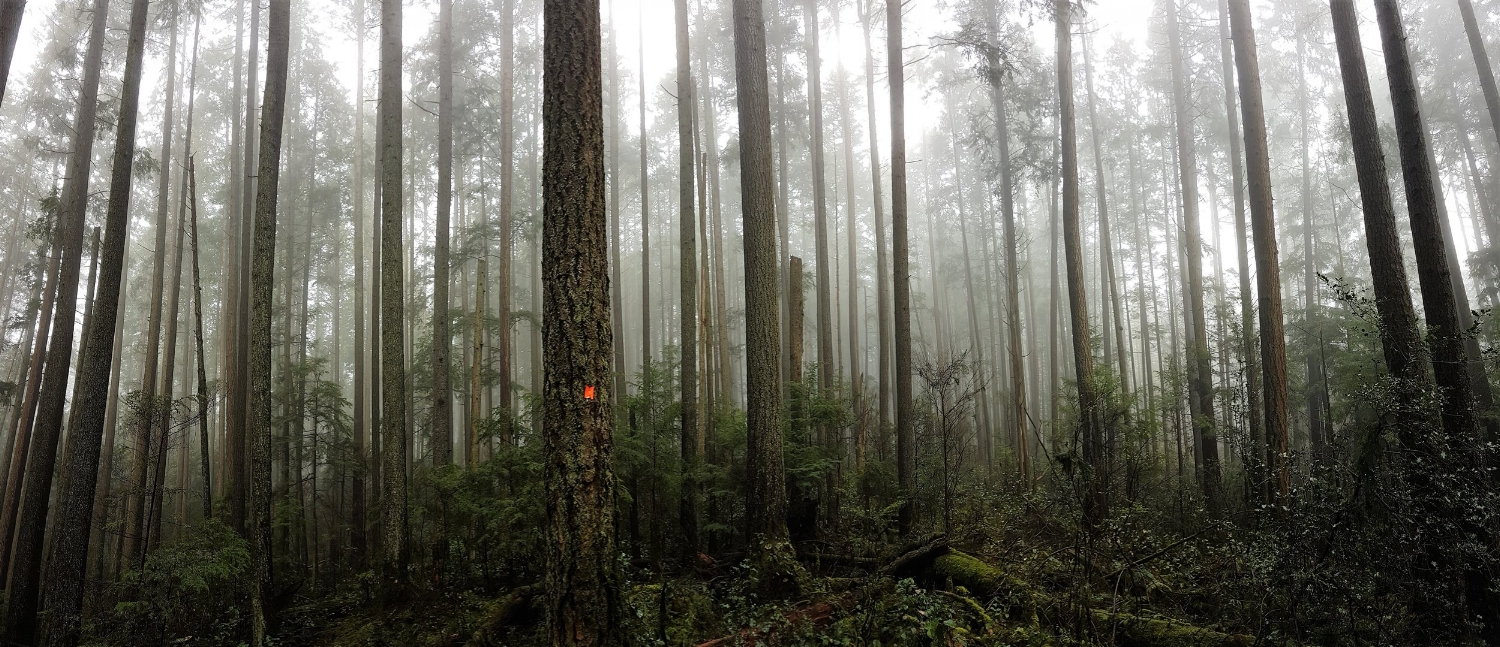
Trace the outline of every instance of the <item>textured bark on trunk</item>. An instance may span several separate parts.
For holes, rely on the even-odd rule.
[[[775,199],[764,20],[761,0],[733,0],[734,48],[739,129],[745,279],[747,406],[747,535],[752,553],[762,556],[789,541],[786,520],[787,503],[782,452],[779,313]]]
[[[266,80],[262,102],[263,111],[259,132],[259,148],[249,288],[250,306],[248,385],[250,394],[247,427],[251,449],[251,547],[252,646],[265,644],[268,623],[275,611],[271,608],[272,564],[271,543],[272,517],[271,464],[272,389],[271,338],[279,176],[287,77],[290,23],[290,0],[271,0],[269,7]]]
[[[86,226],[86,192],[89,164],[86,156],[84,161],[70,160],[70,169],[83,173],[83,178],[68,187],[78,192],[65,196],[68,205],[58,221],[59,260],[55,308],[40,389],[29,460],[25,461],[25,481],[18,507],[6,609],[5,636],[11,643],[30,644],[36,639],[45,532],[47,528],[58,447],[62,431],[72,355],[82,247]],[[116,122],[116,146],[112,162],[108,207],[109,217],[128,214],[137,122],[140,82],[143,65],[148,2],[137,0],[132,5],[125,67]],[[93,138],[99,60],[91,42],[82,97],[91,103],[80,109],[80,119],[86,119],[79,137]],[[93,144],[74,141],[80,155],[88,156]],[[100,32],[90,34],[103,39],[102,25],[95,23]],[[95,11],[104,14],[105,6],[98,6]]]
[[[543,111],[543,353],[543,443],[549,542],[547,555],[548,633],[554,646],[618,645],[624,640],[619,628],[624,606],[615,540],[611,373],[612,333],[609,318],[609,277],[607,260],[599,9],[597,0],[545,0]]]
[[[406,590],[410,534],[407,522],[407,411],[404,351],[403,199],[402,170],[403,139],[402,116],[402,8],[400,0],[381,0],[381,35],[380,124],[382,157],[381,168],[380,335],[382,470],[381,491],[382,557],[382,594],[388,604],[401,600]]]
[[[41,645],[77,645],[94,500],[100,465],[99,456],[107,404],[113,352],[100,352],[114,342],[126,234],[140,77],[143,61],[147,2],[138,0],[132,5],[130,40],[127,45],[126,82],[122,89],[103,246],[95,298],[95,322],[112,322],[93,326],[86,332],[84,360],[79,368],[84,377],[75,400],[82,410],[64,461],[67,471],[60,513],[48,567],[45,624],[42,629]],[[87,113],[88,121],[80,120],[81,143],[91,141],[99,63],[102,52],[107,0],[99,0],[95,5],[85,77],[81,115]],[[14,632],[27,630],[16,619],[18,586],[8,624]],[[35,623],[35,595],[31,593],[31,619],[22,622]]]
[[[1287,411],[1285,342],[1274,209],[1263,97],[1261,90],[1259,61],[1248,0],[1227,0],[1238,77],[1249,190],[1250,220],[1255,249],[1255,263],[1263,377],[1266,439],[1268,443],[1267,462],[1274,470],[1276,478],[1275,490],[1281,501],[1290,495],[1290,478]]]
[[[898,514],[898,531],[903,535],[911,533],[915,518],[914,500],[916,483],[915,411],[912,396],[911,287],[907,206],[904,71],[902,44],[902,14],[900,1],[887,1],[887,49],[892,141],[891,168],[893,240],[894,329],[895,359],[897,464],[898,486],[905,500]]]

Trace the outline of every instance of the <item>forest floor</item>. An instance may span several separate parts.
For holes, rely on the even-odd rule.
[[[812,543],[800,544],[799,592],[774,599],[761,598],[744,565],[726,565],[703,555],[695,568],[662,579],[643,569],[631,571],[625,593],[625,625],[630,644],[712,647],[739,645],[1116,645],[1128,647],[1243,646],[1279,643],[1249,636],[1245,622],[1214,617],[1213,594],[1194,582],[1197,564],[1218,558],[1206,532],[1172,533],[1142,530],[1126,534],[1115,524],[1108,550],[1084,548],[1077,532],[1036,513],[1023,523],[996,525],[993,518],[970,524],[958,535],[934,534],[920,541],[873,550],[864,555]],[[536,583],[492,590],[427,587],[402,604],[386,607],[372,603],[366,592],[350,590],[300,602],[282,614],[279,645],[403,645],[432,647],[544,645],[544,600]]]

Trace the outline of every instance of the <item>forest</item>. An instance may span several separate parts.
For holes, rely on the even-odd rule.
[[[691,647],[851,645],[1182,647],[1500,645],[1500,99],[1490,55],[1500,37],[1499,0],[115,0],[0,0],[0,590],[0,647],[159,646]]]

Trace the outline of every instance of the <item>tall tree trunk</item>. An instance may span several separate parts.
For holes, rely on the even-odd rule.
[[[774,558],[788,549],[787,504],[782,446],[781,389],[778,365],[782,347],[778,327],[776,217],[764,20],[761,0],[733,0],[734,49],[739,122],[745,280],[747,404],[747,487],[746,506],[750,549],[757,559]]]
[[[132,486],[125,535],[125,554],[132,565],[138,567],[145,563],[148,505],[154,495],[149,483],[152,456],[166,450],[154,444],[153,434],[157,418],[158,373],[162,358],[161,343],[165,277],[167,257],[167,232],[170,227],[168,197],[171,163],[171,139],[175,101],[176,17],[172,16],[167,64],[165,103],[157,200],[150,300],[148,304],[147,346],[143,361],[141,384],[142,397],[135,426],[136,454],[133,464]]]
[[[354,349],[353,419],[351,438],[351,450],[354,462],[350,480],[350,513],[352,564],[355,571],[362,571],[368,563],[366,481],[367,467],[371,461],[366,451],[365,438],[373,429],[369,424],[368,390],[372,381],[365,348],[366,339],[365,278],[366,258],[364,161],[365,157],[364,70],[364,48],[367,13],[366,0],[356,0],[354,26],[357,55],[356,101],[354,131],[353,182],[350,188],[354,225],[354,327],[353,331]]]
[[[679,522],[683,540],[685,564],[695,559],[699,547],[696,484],[696,436],[699,424],[698,385],[698,276],[696,268],[697,236],[694,224],[695,192],[693,130],[695,119],[695,87],[691,69],[687,0],[675,0],[678,140],[679,146],[679,230],[680,350],[680,453],[682,476]]]
[[[854,173],[856,162],[853,151],[854,125],[850,108],[849,89],[849,71],[840,59],[837,70],[840,131],[844,164],[845,204],[847,215],[846,226],[848,310],[847,316],[848,326],[849,380],[851,385],[850,406],[854,413],[855,466],[857,471],[864,469],[867,444],[867,422],[863,397],[863,375],[862,362],[864,338],[860,331],[860,275],[858,263],[859,251],[858,221],[855,198],[856,192]],[[842,34],[837,5],[833,5],[833,20],[838,36],[837,41],[842,47]]]
[[[1057,68],[1061,127],[1062,191],[1062,225],[1075,372],[1079,402],[1078,412],[1085,461],[1092,472],[1084,502],[1085,518],[1092,527],[1106,517],[1103,482],[1104,474],[1102,438],[1093,379],[1093,360],[1083,272],[1081,233],[1079,221],[1079,186],[1071,48],[1071,0],[1055,0],[1055,21],[1057,44]]]
[[[543,67],[544,175],[543,225],[544,347],[543,429],[544,477],[548,502],[548,535],[554,539],[546,556],[549,609],[548,632],[554,645],[582,646],[622,644],[621,624],[624,608],[615,541],[611,374],[612,335],[609,319],[608,265],[606,255],[600,34],[598,0],[545,0]]]
[[[452,463],[452,410],[449,366],[452,338],[449,328],[451,310],[449,293],[450,275],[450,219],[453,183],[453,55],[452,0],[441,0],[439,22],[439,100],[437,217],[435,237],[432,336],[432,405],[430,431],[433,468],[439,469]],[[440,491],[439,518],[434,528],[433,553],[436,575],[441,583],[448,551],[447,526],[447,496]]]
[[[638,95],[640,176],[641,230],[641,295],[642,313],[641,320],[642,350],[641,363],[643,367],[649,366],[652,360],[651,326],[652,306],[650,298],[650,277],[651,265],[649,236],[650,230],[648,146],[649,137],[646,130],[646,88],[645,75],[640,73]],[[639,69],[644,70],[644,48],[643,19],[638,10],[638,55]]]
[[[83,86],[77,124],[74,159],[70,160],[63,211],[56,223],[59,259],[54,312],[39,395],[31,456],[26,462],[22,490],[8,494],[21,496],[15,515],[16,528],[11,560],[4,637],[11,642],[29,645],[36,637],[43,551],[59,441],[64,421],[64,409],[71,363],[83,238],[86,226],[87,184],[95,125],[97,89],[103,34],[102,15],[92,25]],[[121,93],[107,214],[113,217],[118,210],[122,218],[128,210],[141,72],[143,67],[147,1],[137,0],[132,5],[126,65]],[[108,5],[101,3],[94,10],[104,15]]]
[[[1024,353],[1021,341],[1022,326],[1019,307],[1019,268],[1016,257],[1017,233],[1014,199],[1014,180],[1011,167],[1008,116],[1004,103],[1003,74],[999,59],[999,27],[997,3],[991,3],[986,13],[990,35],[986,52],[987,76],[990,86],[990,98],[996,121],[996,154],[998,158],[1002,228],[1002,252],[1004,291],[1004,326],[1007,332],[1011,390],[1008,411],[1012,434],[1016,436],[1017,459],[1021,481],[1027,484],[1031,482],[1027,434],[1028,415],[1026,393],[1026,374],[1023,363]]]
[[[1325,394],[1320,392],[1323,379],[1322,353],[1318,319],[1317,279],[1315,268],[1311,194],[1312,175],[1309,158],[1310,148],[1308,132],[1310,116],[1305,61],[1305,38],[1298,32],[1296,45],[1298,74],[1299,79],[1297,97],[1300,116],[1301,186],[1300,205],[1303,217],[1304,265],[1304,325],[1310,335],[1306,356],[1307,380],[1307,403],[1309,440],[1315,461],[1321,459],[1325,450],[1325,412],[1323,408]]]
[[[196,181],[193,157],[189,156],[187,173],[189,177],[189,204],[191,211],[192,262],[194,301],[194,326],[197,355],[197,396],[198,400],[202,483],[202,507],[205,521],[212,518],[212,491],[209,431],[209,412],[213,401],[209,398],[205,358],[206,354],[203,331],[203,315],[202,290],[199,260],[199,239],[198,230]]]
[[[1218,0],[1218,13],[1222,83],[1224,90],[1231,177],[1235,216],[1235,233],[1241,312],[1241,350],[1245,364],[1245,385],[1247,405],[1247,435],[1250,445],[1250,453],[1245,459],[1251,501],[1261,501],[1269,491],[1265,480],[1263,459],[1266,455],[1266,438],[1263,432],[1259,364],[1255,334],[1255,314],[1252,300],[1245,206],[1243,158],[1240,153],[1240,129],[1234,89],[1235,73],[1229,24],[1227,0]]]
[[[227,377],[226,442],[233,451],[228,471],[232,473],[230,503],[232,525],[249,540],[251,474],[249,465],[251,446],[247,428],[249,399],[248,385],[249,345],[249,278],[252,249],[254,191],[242,189],[242,201],[237,219],[239,230],[237,248],[231,252],[237,260],[233,270],[235,274],[235,289],[226,296],[235,301],[234,324],[226,324],[232,335],[229,341],[233,355],[226,358],[229,373]],[[248,185],[255,172],[256,132],[254,127],[257,102],[252,98],[257,85],[260,2],[251,2],[250,25],[250,45],[248,53],[243,172],[242,185]]]
[[[609,198],[611,288],[611,317],[613,344],[613,396],[622,400],[627,396],[629,376],[625,360],[625,341],[622,287],[624,282],[621,254],[622,244],[620,233],[620,137],[622,126],[620,115],[622,107],[619,80],[619,68],[621,61],[618,51],[618,34],[611,0],[610,7],[608,63],[609,97],[608,170]]]
[[[1191,97],[1182,53],[1179,12],[1175,0],[1171,0],[1167,19],[1171,58],[1180,186],[1183,209],[1187,283],[1184,293],[1192,328],[1190,359],[1196,366],[1191,397],[1198,401],[1193,422],[1201,460],[1201,484],[1210,514],[1218,516],[1220,506],[1220,470],[1214,408],[1211,358],[1209,354],[1203,287],[1201,242],[1198,207],[1196,154],[1190,112]]]
[[[504,25],[501,31],[502,52],[500,162],[501,171],[498,274],[496,278],[496,293],[498,304],[499,333],[495,339],[497,369],[497,388],[500,406],[506,418],[502,427],[501,441],[505,443],[511,442],[510,424],[515,416],[512,379],[515,353],[511,335],[512,321],[512,298],[514,245],[512,240],[513,220],[515,138],[514,131],[515,110],[514,105],[514,38],[517,3],[513,0],[507,0],[502,9]]]
[[[1489,116],[1494,135],[1500,145],[1500,91],[1497,91],[1496,81],[1472,4],[1470,0],[1458,0],[1460,12]],[[0,77],[0,85],[3,85],[3,77]]]
[[[432,361],[433,397],[431,427],[432,460],[435,468],[447,465],[452,462],[452,419],[451,388],[449,384],[449,356],[451,352],[451,335],[449,331],[450,300],[449,296],[450,270],[450,216],[452,208],[453,124],[453,69],[452,0],[442,0],[440,4],[439,31],[439,106],[437,211],[434,254],[434,270],[432,337]],[[436,547],[439,564],[445,551],[441,535]]]
[[[269,5],[266,78],[260,127],[257,181],[249,288],[250,296],[249,391],[250,395],[247,426],[251,444],[251,483],[252,487],[251,538],[252,646],[265,644],[268,622],[276,611],[271,607],[272,565],[271,542],[272,520],[271,464],[272,387],[271,335],[280,159],[287,78],[290,22],[290,0],[272,0]]]
[[[1446,469],[1463,465],[1461,449],[1456,452],[1449,442],[1466,438],[1453,433],[1474,433],[1470,411],[1454,411],[1469,381],[1459,362],[1464,350],[1453,329],[1457,317],[1449,294],[1445,313],[1442,291],[1452,288],[1446,277],[1432,276],[1445,270],[1446,254],[1441,241],[1433,241],[1436,194],[1431,189],[1425,131],[1416,103],[1416,88],[1404,42],[1404,30],[1396,7],[1377,1],[1377,17],[1386,54],[1397,127],[1425,312],[1432,332],[1428,335],[1436,381],[1442,396],[1442,421],[1449,438],[1429,432],[1422,412],[1407,413],[1397,433],[1404,449],[1414,454],[1419,468],[1406,470],[1405,477],[1421,510],[1440,524],[1442,519],[1468,526],[1454,506],[1464,504],[1434,478]],[[1401,390],[1412,401],[1431,387],[1425,365],[1427,359],[1401,259],[1399,236],[1359,34],[1357,15],[1351,0],[1331,0],[1331,6],[1366,225],[1366,233],[1385,359]],[[1431,636],[1452,631],[1451,617],[1442,612],[1456,595],[1448,553],[1433,536],[1422,543],[1423,558],[1413,560],[1415,577],[1424,589],[1415,602],[1417,623]],[[1489,577],[1468,572],[1468,607],[1483,623],[1486,642],[1493,645],[1495,626],[1484,589]]]
[[[116,136],[99,280],[95,297],[95,319],[84,341],[83,382],[74,402],[83,409],[63,463],[67,469],[59,522],[48,568],[46,600],[47,606],[41,644],[71,646],[77,644],[95,490],[99,471],[100,440],[103,435],[113,352],[101,352],[113,344],[125,250],[140,78],[143,65],[147,0],[134,0],[131,13],[131,27]],[[89,88],[96,88],[108,0],[96,2],[85,76],[85,99],[80,112],[89,116],[78,130],[83,142],[92,141],[94,98]],[[26,596],[21,585],[14,588],[8,621],[13,637],[25,636],[20,642],[28,641],[35,624],[37,573],[15,582],[30,581],[31,593]],[[82,221],[82,198],[80,194],[78,221]]]
[[[863,0],[860,5],[860,19],[864,41],[865,63],[865,82],[867,113],[866,124],[868,134],[872,189],[872,210],[875,221],[877,318],[878,336],[878,404],[877,425],[882,458],[884,454],[886,428],[890,421],[892,381],[892,356],[893,338],[891,327],[890,281],[887,277],[888,258],[886,249],[884,213],[876,114],[876,100],[874,92],[874,58],[871,40],[872,0]]]
[[[1284,501],[1290,492],[1290,449],[1288,444],[1285,343],[1274,210],[1266,129],[1257,50],[1248,0],[1227,0],[1238,77],[1249,188],[1250,218],[1254,242],[1263,375],[1266,438],[1269,444],[1267,462],[1276,475],[1276,493]]]
[[[812,176],[817,302],[817,342],[819,389],[823,398],[833,397],[834,379],[837,366],[834,360],[833,326],[837,318],[831,299],[832,264],[830,260],[827,207],[826,167],[823,135],[824,125],[819,45],[820,33],[817,0],[804,0],[804,30],[809,116],[808,128],[810,137],[809,151]],[[824,445],[831,447],[834,429],[825,426],[820,431]]]
[[[901,2],[887,1],[887,50],[890,91],[892,147],[891,166],[893,236],[895,377],[897,457],[898,486],[905,501],[898,514],[898,531],[904,536],[912,531],[915,518],[914,502],[916,479],[915,411],[912,396],[911,289],[907,208],[905,120],[904,65],[902,46],[902,19]]]
[[[403,598],[406,587],[410,532],[407,522],[407,415],[404,339],[403,213],[402,158],[403,149],[402,106],[402,8],[400,0],[382,0],[381,37],[380,122],[382,156],[380,297],[382,397],[381,401],[382,467],[382,590],[387,603]]]

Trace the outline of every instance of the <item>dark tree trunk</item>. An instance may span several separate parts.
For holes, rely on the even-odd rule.
[[[5,638],[12,643],[31,644],[36,637],[45,532],[47,528],[58,447],[64,421],[64,410],[73,350],[74,329],[83,240],[86,227],[87,183],[95,125],[97,88],[103,33],[102,15],[93,24],[81,100],[89,102],[80,106],[75,157],[69,164],[70,177],[63,212],[56,223],[59,261],[52,330],[46,352],[29,460],[25,461],[25,481],[19,501],[6,609]],[[142,73],[148,2],[137,0],[132,5],[125,67],[116,122],[116,146],[112,162],[108,207],[109,217],[125,217],[129,207],[132,164],[134,160],[140,82]],[[103,15],[108,6],[101,2],[94,10]],[[80,531],[86,541],[87,528]]]
[[[1266,437],[1269,445],[1267,463],[1275,469],[1277,495],[1284,501],[1290,492],[1290,449],[1288,444],[1285,342],[1281,301],[1279,255],[1277,249],[1268,146],[1258,56],[1248,0],[1228,0],[1244,127],[1245,152],[1248,174],[1251,227],[1255,245],[1255,259],[1263,373]]]
[[[893,236],[895,376],[897,459],[898,486],[905,501],[898,514],[898,532],[904,536],[912,531],[916,514],[914,502],[916,479],[915,415],[912,388],[911,289],[907,208],[904,73],[902,43],[902,13],[900,1],[889,1],[887,5],[887,40],[888,74],[890,88],[892,148],[891,167]]]
[[[406,590],[410,532],[407,523],[407,479],[406,374],[404,360],[403,204],[402,167],[403,142],[402,113],[402,8],[400,0],[381,0],[381,70],[379,99],[381,163],[380,311],[381,393],[382,477],[381,481],[382,533],[382,594],[388,603],[401,600]]]
[[[545,0],[543,115],[544,131],[543,186],[543,328],[544,348],[543,427],[544,475],[548,505],[548,536],[552,537],[547,554],[548,633],[554,646],[618,645],[624,641],[620,629],[624,608],[615,540],[611,372],[612,334],[609,318],[609,278],[607,262],[599,9],[597,0]]]
[[[787,542],[785,474],[782,452],[779,313],[775,199],[764,23],[761,0],[733,0],[734,49],[739,122],[745,280],[747,425],[747,534],[752,552],[762,557],[780,550]]]
[[[259,148],[249,288],[250,293],[249,390],[247,431],[250,435],[252,495],[250,515],[252,646],[265,644],[268,624],[276,610],[271,607],[272,565],[271,542],[272,520],[271,462],[272,391],[271,332],[275,262],[278,187],[287,78],[290,20],[290,0],[272,0],[269,5],[267,64],[259,137]]]
[[[1093,379],[1093,361],[1087,309],[1079,213],[1079,185],[1071,47],[1071,0],[1056,0],[1055,20],[1057,44],[1057,68],[1061,127],[1062,193],[1062,213],[1064,260],[1068,292],[1075,374],[1079,401],[1078,413],[1085,461],[1092,472],[1084,502],[1085,518],[1092,527],[1107,516],[1102,480],[1104,474],[1102,438]]]
[[[680,305],[680,452],[682,476],[679,522],[682,533],[685,563],[692,563],[698,551],[697,499],[695,481],[699,419],[698,400],[698,275],[696,269],[697,242],[694,224],[695,194],[693,127],[695,120],[695,88],[691,70],[687,0],[675,0],[679,163]]]
[[[439,98],[437,203],[434,257],[433,317],[432,326],[432,362],[433,396],[431,428],[432,459],[435,468],[452,463],[452,421],[451,388],[449,384],[449,357],[451,350],[449,285],[450,281],[450,220],[453,184],[453,69],[452,0],[441,0],[439,21]],[[440,536],[436,547],[440,565],[445,542]]]
[[[452,410],[449,368],[452,338],[449,328],[451,310],[449,293],[450,275],[450,219],[453,183],[453,60],[452,0],[441,0],[440,5],[439,28],[439,98],[437,210],[435,238],[432,337],[432,402],[430,434],[433,468],[439,469],[452,463]],[[433,557],[437,577],[441,583],[448,550],[446,505],[448,497],[440,491],[439,516],[434,528]]]
[[[1471,0],[1457,0],[1463,23],[1490,119],[1494,135],[1500,145],[1500,93],[1497,89],[1496,81],[1475,14]],[[0,86],[3,86],[3,76],[0,76]]]
[[[365,149],[364,130],[365,123],[364,102],[364,47],[367,12],[366,0],[356,0],[354,26],[357,54],[357,69],[353,164],[353,182],[350,188],[354,225],[354,303],[353,412],[351,446],[354,464],[350,480],[350,514],[352,565],[355,571],[362,571],[368,563],[366,473],[371,460],[366,451],[365,436],[370,432],[368,390],[372,381],[365,348],[366,338],[365,275],[366,261],[364,158]]]
[[[67,470],[59,520],[48,569],[46,598],[48,606],[40,644],[68,646],[77,645],[90,532],[99,467],[100,440],[103,435],[113,352],[100,352],[113,346],[127,230],[140,75],[143,63],[147,1],[137,0],[132,5],[130,38],[119,115],[99,279],[94,302],[94,324],[86,333],[82,366],[83,380],[75,401],[82,410],[64,461]],[[107,0],[97,1],[86,66],[84,99],[80,113],[89,115],[78,130],[83,142],[92,141],[94,101],[99,63],[102,52]],[[31,612],[16,616],[19,586],[13,594],[9,626],[21,636],[35,621],[35,592],[31,593]]]
[[[204,342],[202,289],[199,258],[198,212],[194,158],[188,157],[190,223],[192,243],[192,262],[194,301],[194,326],[197,355],[197,395],[199,411],[198,419],[200,436],[203,516],[205,520],[212,518],[212,492],[209,428],[210,411],[213,401],[209,398],[206,368],[206,351]]]
[[[1228,135],[1229,159],[1235,215],[1235,235],[1238,263],[1238,276],[1241,306],[1241,351],[1244,356],[1248,430],[1250,453],[1245,460],[1252,501],[1263,501],[1268,491],[1263,470],[1263,460],[1266,455],[1266,439],[1263,432],[1259,364],[1255,335],[1255,317],[1250,284],[1249,260],[1243,174],[1243,159],[1240,152],[1240,129],[1234,90],[1235,75],[1227,5],[1226,0],[1219,0],[1218,11],[1221,61]]]

